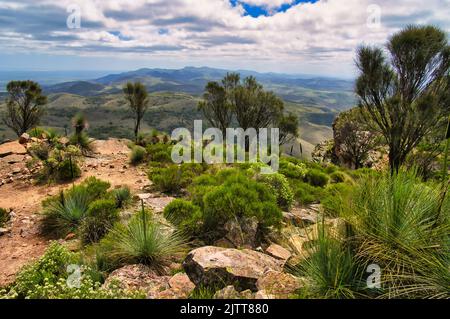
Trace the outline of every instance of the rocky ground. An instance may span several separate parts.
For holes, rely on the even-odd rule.
[[[256,247],[257,221],[251,220],[231,221],[225,225],[226,235],[213,246],[202,247],[192,250],[186,257],[173,263],[166,275],[161,275],[142,265],[131,265],[118,269],[111,274],[104,285],[108,286],[111,282],[120,282],[124,288],[136,288],[146,292],[148,298],[187,298],[196,287],[220,287],[213,297],[230,299],[279,298],[287,298],[300,288],[307,284],[305,279],[295,277],[285,271],[287,265],[296,263],[307,256],[305,248],[318,234],[317,222],[321,217],[321,206],[313,205],[309,207],[295,207],[284,214],[284,226],[281,232],[274,232],[270,242],[263,247]],[[0,207],[9,209],[11,218],[6,227],[0,229],[0,287],[12,282],[16,274],[22,266],[40,257],[51,242],[39,235],[41,202],[50,195],[54,195],[73,184],[39,185],[34,182],[31,175],[36,172],[25,164],[31,160],[25,147],[15,141],[0,145]],[[129,149],[126,140],[111,139],[106,141],[94,141],[92,145],[94,150],[92,156],[86,157],[81,165],[82,175],[77,181],[78,183],[91,176],[107,181],[114,187],[127,186],[151,208],[160,222],[170,227],[162,216],[162,211],[174,198],[152,192],[144,167],[129,166]],[[326,225],[336,230],[336,235],[341,225],[340,219],[326,221]],[[70,246],[70,238],[66,238]]]
[[[71,186],[73,184],[43,185],[37,185],[31,178],[31,173],[26,164],[31,158],[27,153],[26,148],[17,141],[0,144],[0,207],[11,210],[11,219],[5,228],[0,229],[0,287],[13,281],[15,275],[22,266],[41,256],[50,242],[39,235],[39,227],[41,203],[46,197],[57,194],[61,190]],[[129,149],[126,145],[128,141],[112,139],[105,141],[97,141],[93,142],[94,155],[87,157],[82,165],[82,175],[77,184],[91,175],[111,183],[112,187],[127,185],[135,193],[139,193],[150,185],[143,168],[137,168],[129,165]],[[156,193],[150,201],[159,210],[163,209],[167,202],[166,198],[159,199]]]

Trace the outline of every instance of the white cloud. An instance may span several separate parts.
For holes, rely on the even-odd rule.
[[[245,15],[242,6],[233,7],[228,0],[76,0],[26,0],[19,3],[11,1],[0,5],[0,16],[9,14],[22,16],[8,23],[0,23],[0,35],[4,52],[19,52],[25,49],[42,52],[65,54],[102,55],[112,59],[122,56],[136,57],[150,61],[166,60],[169,65],[172,61],[198,65],[205,64],[234,68],[250,68],[269,71],[330,73],[336,75],[348,75],[353,72],[354,49],[362,43],[383,44],[391,34],[410,23],[434,23],[449,31],[450,0],[428,0],[425,6],[423,0],[346,0],[322,0],[315,3],[303,3],[292,7],[285,12],[255,18]],[[80,4],[82,17],[82,29],[72,30],[65,29],[66,7],[74,2]],[[379,28],[369,28],[367,24],[368,14],[367,9],[372,3],[381,7],[381,24]],[[246,3],[274,8],[293,0],[242,0]]]

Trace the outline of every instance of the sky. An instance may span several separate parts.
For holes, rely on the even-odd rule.
[[[392,34],[409,24],[434,24],[450,32],[450,0],[252,0],[19,0],[0,0],[0,70],[104,70],[119,71],[143,68],[181,68],[185,66],[208,66],[235,70],[246,69],[264,72],[273,72],[326,75],[336,77],[351,77],[355,75],[354,57],[356,48],[362,44],[383,45]]]

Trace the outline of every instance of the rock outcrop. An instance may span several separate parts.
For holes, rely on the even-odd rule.
[[[269,270],[282,271],[284,262],[268,255],[251,250],[245,249],[244,250],[230,249],[210,246],[206,246],[194,250],[190,252],[183,263],[183,267],[189,277],[194,284],[210,286],[223,287],[230,285],[234,285],[239,292],[248,289],[253,291],[257,290],[256,283],[259,278]]]

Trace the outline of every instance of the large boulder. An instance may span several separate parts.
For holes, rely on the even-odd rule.
[[[24,146],[15,141],[11,142],[5,143],[4,144],[0,144],[0,158],[1,158],[14,154],[19,155],[23,155],[27,154],[27,151]]]
[[[194,284],[199,285],[222,287],[233,285],[240,291],[248,289],[255,291],[257,290],[256,285],[257,280],[266,272],[270,270],[281,271],[283,267],[284,262],[262,253],[246,249],[243,250],[231,249],[209,246],[205,246],[191,251],[186,258],[183,264],[184,269],[191,280]]]

